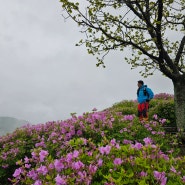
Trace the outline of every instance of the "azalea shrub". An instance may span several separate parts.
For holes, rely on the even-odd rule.
[[[150,138],[144,138],[144,144],[136,142],[137,143],[131,145],[132,141],[127,141],[126,144],[121,144],[114,139],[108,142],[107,140],[103,140],[103,145],[96,146],[91,140],[84,140],[84,138],[80,138],[78,139],[74,139],[66,143],[66,148],[71,148],[70,151],[59,155],[57,158],[53,158],[48,151],[40,148],[32,150],[32,157],[30,158],[25,157],[24,160],[18,161],[17,163],[20,167],[16,169],[13,175],[16,178],[11,182],[27,184],[55,184],[59,185],[64,184],[108,184],[174,184],[172,183],[184,184],[185,180],[185,171],[184,167],[185,163],[185,159],[178,158],[174,159],[171,154],[170,150],[167,155],[161,151],[159,146],[154,144]]]
[[[137,115],[137,102],[135,99],[134,101],[132,100],[128,101],[130,100],[123,100],[123,101],[116,103],[111,107],[110,106],[109,110],[113,110],[117,112],[120,112],[124,115],[133,115],[131,114]]]
[[[154,113],[158,115],[158,117],[164,118],[168,119],[168,123],[167,121],[166,126],[171,126],[175,127],[176,126],[175,113],[175,109],[174,100],[172,97],[170,100],[170,98],[166,100],[165,101],[160,99],[155,100],[155,102],[153,101],[151,101],[151,106],[150,113],[151,117]],[[156,105],[153,105],[154,104]]]
[[[160,94],[156,94],[152,100],[150,102],[149,113],[149,117],[151,120],[154,114],[158,115],[158,117],[167,119],[166,126],[169,126],[176,127],[175,113],[174,96],[174,95],[166,93],[158,93]],[[123,112],[121,113],[125,115],[128,114],[132,114],[137,115],[137,106],[138,104],[136,100],[132,101],[134,100],[127,101],[129,100],[123,100],[123,101],[116,103],[111,107],[108,109],[111,110],[119,112]]]
[[[102,111],[98,111],[94,108],[92,112],[78,116],[74,113],[69,119],[62,121],[58,121],[48,122],[44,124],[32,125],[26,125],[5,136],[0,137],[0,183],[4,185],[16,184],[21,185],[48,185],[89,184],[115,185],[124,184],[158,184],[162,185],[169,184],[185,184],[185,158],[179,154],[178,139],[178,135],[172,135],[164,133],[163,125],[167,123],[167,119],[161,118],[156,114],[151,117],[150,121],[144,122],[140,122],[135,114],[127,114],[125,115],[121,112],[115,110],[115,106],[113,109],[109,109]]]

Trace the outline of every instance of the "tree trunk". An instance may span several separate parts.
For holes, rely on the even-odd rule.
[[[185,79],[181,78],[181,79],[178,78],[177,80],[173,80],[174,88],[174,97],[175,109],[176,121],[177,127],[179,131],[183,131],[184,133],[185,129]]]

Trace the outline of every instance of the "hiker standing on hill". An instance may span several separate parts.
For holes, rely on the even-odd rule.
[[[141,120],[147,121],[148,120],[148,116],[149,102],[154,96],[154,94],[151,89],[147,87],[148,86],[143,84],[145,83],[141,80],[138,81],[137,99],[137,100],[139,104],[138,105],[138,116],[141,122]]]

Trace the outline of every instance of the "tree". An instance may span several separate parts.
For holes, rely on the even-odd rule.
[[[97,56],[97,66],[102,65],[104,66],[104,57],[112,50],[119,50],[124,52],[125,48],[130,48],[132,52],[130,57],[125,57],[125,61],[129,63],[134,68],[141,66],[145,69],[140,72],[145,77],[152,74],[156,69],[160,71],[171,80],[174,86],[174,95],[176,119],[178,129],[185,130],[185,63],[184,59],[185,49],[185,0],[85,0],[79,0],[79,2],[72,0],[60,0],[65,13],[63,14],[67,20],[67,18],[71,18],[82,28],[81,32],[86,34],[86,38],[79,41],[78,45],[86,44],[88,53]]]

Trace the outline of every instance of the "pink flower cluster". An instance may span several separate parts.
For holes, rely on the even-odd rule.
[[[172,94],[164,93],[160,93],[158,94],[157,94],[153,97],[156,99],[164,99],[162,100],[173,99],[174,97],[174,95]]]
[[[11,156],[19,157],[22,147],[32,145],[29,155],[23,156],[17,163],[17,168],[13,174],[12,184],[26,184],[26,182],[35,185],[54,184],[59,185],[76,184],[78,185],[83,184],[88,185],[101,180],[105,184],[115,184],[113,178],[121,174],[126,178],[130,176],[140,179],[149,177],[153,178],[152,182],[164,185],[171,176],[176,175],[180,179],[179,182],[185,182],[185,174],[178,169],[176,169],[182,158],[178,159],[172,159],[170,155],[165,154],[156,143],[154,138],[164,138],[165,134],[157,128],[166,121],[164,119],[158,120],[157,116],[154,117],[155,120],[141,123],[135,119],[135,115],[124,115],[107,111],[98,112],[94,109],[92,113],[85,113],[81,116],[72,115],[72,118],[64,121],[50,122],[32,126],[28,125],[22,128],[11,135],[0,139],[3,147],[0,158],[3,162],[2,166],[6,167]],[[150,135],[139,140],[134,138],[138,132],[140,127]],[[13,138],[17,138],[16,133],[22,136],[22,140],[17,140],[13,142],[8,142]],[[168,164],[165,170],[161,170],[165,162]],[[10,145],[11,149],[7,150]],[[130,137],[135,139],[131,140]]]
[[[107,145],[104,147],[100,147],[99,150],[102,155],[106,154],[107,156],[110,152],[111,148],[111,146]]]
[[[126,120],[131,121],[135,118],[135,115],[124,115],[124,116],[123,120],[128,121]]]
[[[28,159],[28,157],[23,163],[22,161],[22,166],[15,170],[13,176],[16,180],[17,183],[22,181],[24,179],[31,181],[33,185],[43,185],[43,181],[42,180],[44,176],[44,180],[48,176],[49,176],[53,177],[52,173],[57,175],[53,179],[57,185],[67,185],[71,179],[75,178],[77,183],[75,184],[79,184],[82,182],[86,182],[86,184],[90,184],[92,177],[96,172],[98,168],[98,166],[102,166],[102,161],[99,159],[96,164],[90,164],[88,165],[81,161],[79,157],[80,154],[81,156],[83,151],[78,152],[80,151],[74,150],[71,154],[71,152],[66,155],[67,156],[62,156],[58,159],[56,159],[52,162],[48,163],[48,159],[49,155],[48,151],[40,150],[42,151],[35,150],[35,152],[32,152],[32,158]],[[24,168],[25,165],[28,165],[29,160],[31,162],[35,161],[36,167],[34,168]],[[73,173],[66,175],[67,171],[73,171]],[[25,177],[22,179],[23,175]],[[49,180],[48,183],[50,182]]]
[[[161,172],[155,171],[153,172],[155,179],[156,177],[157,182],[161,184],[159,185],[166,185],[167,179],[166,175],[165,177],[165,172]]]

